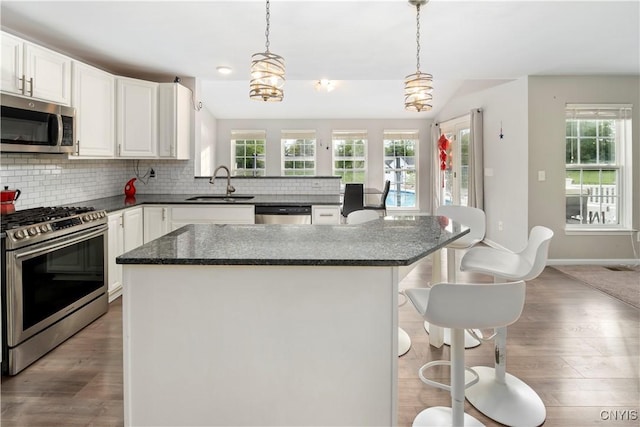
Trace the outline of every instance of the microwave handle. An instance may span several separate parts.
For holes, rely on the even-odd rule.
[[[60,146],[62,142],[63,136],[63,128],[62,115],[60,114],[56,114],[57,123],[57,127],[58,131],[56,141],[56,146]]]

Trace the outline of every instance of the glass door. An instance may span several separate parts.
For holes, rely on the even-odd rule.
[[[469,151],[470,129],[470,119],[468,115],[455,121],[446,122],[441,124],[441,132],[446,136],[449,141],[449,146],[446,152],[446,169],[441,172],[441,190],[443,193],[440,199],[443,205],[459,205],[468,206],[468,197],[469,191],[468,187],[469,177]]]

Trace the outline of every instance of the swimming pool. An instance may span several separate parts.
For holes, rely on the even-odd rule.
[[[416,197],[415,192],[406,190],[398,192],[391,190],[388,194],[386,201],[386,207],[416,207]]]

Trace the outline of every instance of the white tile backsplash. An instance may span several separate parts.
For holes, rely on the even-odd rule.
[[[140,177],[135,183],[138,194],[223,194],[226,187],[226,179],[221,176],[212,186],[207,178],[193,178],[194,161],[161,160],[132,160],[110,159],[100,160],[68,159],[60,155],[38,154],[10,154],[2,153],[0,160],[0,184],[11,189],[20,189],[22,193],[16,203],[17,209],[78,203],[93,199],[124,194],[124,187],[127,181],[136,176],[136,166]],[[340,180],[333,178],[286,178],[278,177],[256,178],[232,178],[232,184],[236,189],[236,194],[311,194],[318,195],[337,194],[340,189]],[[150,167],[156,171],[156,178],[143,177]]]

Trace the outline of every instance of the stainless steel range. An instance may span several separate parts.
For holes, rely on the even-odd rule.
[[[105,211],[96,211],[91,208],[59,207],[22,210],[2,216],[1,224],[2,238],[2,374],[15,375],[33,362],[103,314],[108,311],[107,278],[107,215]]]

